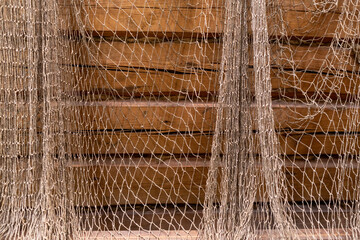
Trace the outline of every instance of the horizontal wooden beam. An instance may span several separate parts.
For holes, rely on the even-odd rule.
[[[225,1],[194,0],[188,1],[170,0],[172,1],[123,1],[117,0],[115,1],[89,1],[77,6],[74,14],[77,16],[77,22],[72,24],[74,29],[78,29],[77,24],[81,25],[86,31],[93,32],[102,35],[114,35],[130,37],[147,36],[162,36],[195,37],[199,35],[214,36],[223,32],[224,13]],[[339,1],[338,5],[329,3],[322,8],[320,4],[316,5],[312,1],[288,0],[270,3],[268,7],[269,12],[274,17],[270,19],[269,26],[269,34],[274,35],[297,36],[301,38],[333,38],[336,32],[342,37],[350,36],[343,29],[338,31],[337,30],[341,12],[344,1]],[[350,18],[343,18],[347,19],[342,23],[342,27],[351,26],[356,20],[350,21]],[[360,7],[350,4],[348,9],[355,9]],[[280,19],[286,23],[282,25],[279,24]],[[252,28],[249,26],[250,34]],[[279,10],[282,10],[280,17]]]
[[[153,131],[143,132],[122,132],[112,131],[102,132],[96,132],[72,134],[69,141],[75,141],[70,151],[75,154],[175,154],[206,154],[211,152],[212,137],[212,133],[183,133],[179,132],[167,133]],[[340,154],[349,154],[356,155],[360,154],[360,139],[358,134],[345,134],[337,133],[321,134],[312,133],[314,134],[298,133],[295,132],[291,134],[278,134],[280,146],[279,147],[279,153],[286,155],[318,155],[323,154],[327,155]],[[255,153],[260,153],[259,149],[255,148]],[[255,145],[256,147],[257,137],[255,133]]]
[[[119,154],[123,153],[156,154],[175,154],[190,153],[195,154],[210,153],[213,133],[215,125],[216,103],[158,102],[152,105],[148,102],[130,101],[105,101],[103,102],[75,103],[66,103],[67,108],[63,110],[68,121],[64,128],[69,132],[65,135],[72,144],[71,153],[94,154]],[[347,153],[360,154],[360,144],[357,133],[360,132],[358,112],[360,108],[349,104],[345,105],[328,104],[310,105],[273,101],[273,111],[275,123],[275,129],[278,133],[281,153],[289,155],[300,154],[343,154]],[[13,125],[21,134],[20,144],[27,144],[27,132],[35,116],[29,116],[29,105],[20,105],[14,107],[17,112]],[[255,105],[249,107],[252,115],[254,133],[258,129],[256,118]],[[41,115],[38,115],[36,126],[40,132],[42,126]],[[257,139],[256,132],[253,138]]]
[[[89,52],[80,50],[79,53],[84,55],[89,54],[88,60],[83,60],[82,64],[106,68],[120,69],[126,67],[130,70],[136,68],[141,68],[153,70],[174,71],[193,73],[195,69],[206,70],[220,70],[222,44],[214,42],[161,42],[151,43],[111,41],[101,41],[89,45]],[[313,71],[323,73],[332,73],[336,70],[339,70],[338,75],[343,71],[358,71],[359,65],[353,51],[349,48],[333,48],[329,46],[282,45],[272,44],[271,49],[272,53],[270,62],[271,66],[275,68]],[[250,49],[250,65],[253,65],[253,53]]]
[[[77,112],[79,120],[79,125],[73,126],[72,130],[130,130],[140,130],[172,132],[205,132],[214,130],[216,117],[217,103],[210,102],[206,103],[196,102],[152,102],[130,101],[104,101],[102,102],[92,102],[69,108],[70,112]],[[360,128],[358,123],[360,120],[357,113],[360,108],[349,104],[341,105],[329,104],[307,105],[299,103],[290,103],[282,101],[275,101],[272,103],[276,130],[292,132],[292,131],[315,132],[346,132],[351,131],[359,132]],[[251,111],[254,130],[258,129],[256,122],[255,104],[252,104]]]
[[[102,70],[97,68],[74,68],[74,72],[78,72],[77,82],[73,84],[73,90],[78,92],[83,95],[86,94],[86,98],[90,100],[99,99],[121,99],[134,98],[151,99],[152,96],[157,98],[162,97],[181,96],[188,97],[192,95],[199,98],[203,95],[208,96],[218,90],[218,72],[196,69],[187,73],[153,69],[130,68],[122,67],[124,68]]]
[[[136,98],[149,100],[168,99],[180,100],[183,99],[202,99],[216,96],[219,88],[219,72],[202,70],[196,69],[189,73],[154,70],[134,69],[124,68],[103,70],[96,68],[88,68],[84,69],[76,68],[73,70],[79,74],[77,83],[73,85],[72,91],[78,92],[86,101]],[[274,99],[282,97],[303,99],[308,98],[321,100],[329,98],[334,99],[346,99],[347,97],[354,96],[359,92],[360,78],[355,74],[346,73],[341,77],[324,73],[305,72],[301,70],[279,70],[274,67],[271,71],[271,81]],[[254,79],[254,72],[253,68],[249,68],[249,74],[250,78],[249,83],[251,92],[255,92]]]
[[[209,70],[214,70],[218,69],[221,61],[221,45],[214,42],[170,42],[143,42],[145,43],[135,42],[130,43],[118,41],[111,42],[105,41],[101,41],[89,45],[89,51],[81,51],[78,53],[84,55],[89,54],[88,60],[80,63],[83,65],[87,65],[117,69],[115,68],[128,67],[130,70],[136,68],[165,70],[185,72],[189,73],[194,72],[194,69]]]
[[[129,204],[152,204],[161,203],[176,204],[180,203],[193,204],[203,203],[205,195],[205,190],[209,164],[209,159],[192,157],[188,158],[181,158],[160,156],[151,158],[127,159],[113,158],[109,160],[94,159],[92,165],[88,158],[82,163],[78,162],[74,163],[72,168],[74,172],[76,187],[75,196],[80,206],[105,206]],[[316,161],[286,160],[284,168],[286,175],[287,194],[289,201],[327,201],[332,199],[345,200],[351,200],[356,198],[359,168],[355,165],[348,164],[341,164],[340,160],[329,158],[321,158]],[[263,201],[264,191],[262,187],[263,183],[259,182],[257,201]],[[344,187],[343,192],[338,192],[341,180]],[[257,162],[257,167],[261,170],[261,163]],[[344,179],[340,179],[343,173]]]
[[[152,101],[181,101],[186,99],[196,101],[207,101],[215,99],[218,93],[219,85],[219,71],[209,71],[202,69],[193,69],[188,72],[176,72],[168,70],[156,69],[145,69],[124,67],[104,70],[96,67],[90,68],[75,67],[71,70],[78,76],[70,75],[66,78],[66,86],[63,87],[66,94],[71,94],[75,98],[79,98],[83,101],[92,101],[121,100],[134,99]],[[284,69],[280,70],[275,66],[271,71],[272,95],[273,99],[310,99],[322,102],[326,99],[339,100],[345,102],[352,99],[356,99],[360,88],[360,75],[355,72],[340,72],[341,76],[337,75],[329,74],[325,70],[323,73],[300,70],[290,70]],[[28,83],[21,81],[16,81],[11,91],[17,92],[17,99],[26,98],[28,93]],[[249,75],[249,84],[250,92],[254,93],[255,89],[254,82],[254,70],[251,66],[248,71]]]
[[[183,204],[175,205],[167,204],[169,205],[149,205],[143,206],[139,205],[133,206],[122,206],[102,207],[104,211],[98,211],[100,208],[80,210],[80,222],[85,226],[81,229],[92,231],[131,231],[136,232],[139,230],[150,231],[159,231],[164,230],[177,232],[197,230],[201,228],[201,222],[203,215],[203,205],[197,205]],[[345,207],[341,205],[336,205],[329,203],[303,202],[305,203],[290,203],[290,210],[294,217],[295,223],[298,229],[313,229],[314,233],[318,233],[316,229],[324,228],[325,225],[328,228],[333,228],[335,233],[339,231],[334,228],[337,226],[345,225],[354,210],[350,207]],[[260,220],[264,213],[262,203],[257,203],[253,211],[252,222],[257,223],[257,228],[262,230],[265,223],[267,227],[274,227]],[[265,212],[270,216],[272,215],[271,210],[266,209]],[[317,214],[315,219],[310,217]],[[330,218],[333,221],[329,222]]]
[[[101,239],[130,240],[134,239],[145,238],[150,240],[161,239],[185,239],[194,240],[199,238],[199,232],[195,230],[187,231],[162,231],[164,230],[156,231],[149,231],[140,230],[136,231],[93,231],[84,232],[80,235],[80,239]],[[293,235],[296,239],[306,240],[307,239],[330,239],[334,238],[340,240],[344,240],[350,237],[356,237],[356,236],[351,229],[322,229],[313,229],[309,230],[305,229],[295,229],[291,231]],[[259,230],[256,234],[257,238],[263,240],[270,240],[276,238],[280,239],[283,234],[276,230]]]

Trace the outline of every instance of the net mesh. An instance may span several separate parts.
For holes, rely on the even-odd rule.
[[[246,239],[360,239],[359,186],[359,126],[360,0],[53,0],[0,0],[0,235],[2,239]]]

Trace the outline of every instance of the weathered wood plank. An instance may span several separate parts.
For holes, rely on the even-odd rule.
[[[224,6],[224,0],[185,0],[187,1],[181,0],[110,0],[112,1],[106,0],[87,0],[82,3],[86,6],[91,6],[109,8],[109,7],[116,8],[124,8],[124,9],[137,7],[160,8],[167,8],[171,7],[188,9],[189,8],[220,8]],[[65,5],[71,5],[71,0],[65,0]]]
[[[344,6],[345,0],[341,0],[330,2],[324,2],[320,0],[275,0],[274,2],[273,0],[273,5],[282,6],[286,9],[291,9],[301,11],[309,11],[314,12],[319,14],[334,13],[341,13]],[[356,5],[355,6],[356,2],[352,2],[346,1],[348,5],[346,6],[350,6],[354,8],[352,9],[360,9],[360,5]]]
[[[331,70],[350,71],[358,71],[360,66],[356,59],[352,49],[350,48],[332,48],[328,46],[320,46],[276,45],[272,45],[271,48],[272,54],[270,64],[275,67],[275,66],[292,69],[299,70],[303,70],[314,71],[322,73],[326,73]],[[251,65],[254,58],[250,57],[250,63]]]
[[[109,36],[109,32],[114,34],[132,37],[141,36],[148,36],[153,34],[167,36],[173,34],[183,37],[184,35],[191,37],[197,37],[198,34],[215,34],[220,33],[222,28],[222,9],[210,8],[201,9],[195,8],[182,8],[172,7],[170,2],[167,8],[147,7],[139,7],[135,6],[128,8],[117,8],[89,7],[87,6],[79,11],[84,14],[85,31],[108,32],[104,34]]]
[[[104,154],[109,153],[183,153],[210,153],[212,131],[215,125],[216,103],[159,102],[155,105],[144,102],[129,101],[125,102],[107,101],[105,102],[94,102],[86,104],[76,104],[64,110],[69,121],[65,129],[70,130],[69,136],[75,144],[84,144],[81,148],[74,147],[74,153]],[[284,154],[342,154],[348,151],[354,154],[359,153],[357,135],[352,134],[344,135],[348,133],[360,132],[359,107],[347,105],[336,105],[328,104],[308,106],[300,104],[273,101],[273,110],[276,130],[280,132],[281,149]],[[27,141],[26,134],[30,125],[29,109],[25,106],[19,107],[15,126],[23,130],[22,137],[24,145]],[[252,109],[253,130],[257,130],[256,115]],[[41,118],[39,114],[37,126],[41,132]],[[353,150],[344,143],[355,143]],[[76,115],[76,121],[70,121]]]
[[[178,240],[184,239],[193,240],[198,239],[198,231],[194,230],[190,231],[162,231],[164,230],[156,231],[144,231],[140,230],[136,231],[127,231],[85,231],[80,234],[79,240],[93,240],[91,239],[102,240],[110,239],[119,240],[131,240],[138,239],[159,240],[163,240],[167,239]]]
[[[116,41],[112,42],[106,41],[101,41],[90,45],[90,60],[81,63],[85,65],[97,66],[114,69],[127,66],[131,69],[135,68],[156,69],[168,70],[184,72],[192,72],[196,69],[207,70],[218,70],[220,66],[222,44],[214,42],[158,42],[154,43],[146,42],[122,42]],[[300,70],[317,71],[315,72],[326,73],[330,70],[355,71],[359,70],[359,64],[355,58],[353,51],[349,48],[332,48],[328,46],[315,46],[281,45],[273,44],[271,47],[272,55],[270,63],[272,67],[276,67]],[[250,65],[253,64],[252,50],[250,48]]]
[[[85,210],[80,216],[84,226],[83,230],[88,231],[119,231],[156,230],[187,231],[200,229],[201,220],[203,215],[203,207],[198,205],[196,207],[189,205],[184,206],[180,205],[150,206],[137,206],[135,209],[129,206],[105,208],[108,212],[94,211],[89,211]],[[355,211],[351,207],[337,206],[334,212],[334,204],[318,203],[312,202],[310,207],[307,203],[301,204],[297,203],[291,204],[290,212],[297,214],[294,220],[298,229],[321,228],[326,225],[329,229],[347,222],[350,216]],[[252,221],[257,222],[257,229],[264,229],[265,226],[270,227],[268,222],[264,223],[261,219],[261,215],[265,214],[260,203],[253,212]],[[311,213],[316,213],[320,211],[323,213],[318,215],[316,220],[310,219]],[[270,211],[264,210],[270,215]],[[332,219],[331,223],[328,219]]]
[[[343,76],[338,76],[330,74],[326,74],[326,72],[318,73],[293,70],[285,70],[271,69],[271,79],[273,94],[279,92],[279,96],[286,96],[291,93],[297,94],[294,96],[289,96],[294,98],[301,99],[305,96],[308,98],[321,100],[330,98],[333,99],[339,99],[354,96],[359,93],[360,79],[356,73],[348,73],[342,72]],[[249,74],[253,75],[253,70],[251,70]],[[250,91],[254,91],[254,85]],[[249,82],[253,83],[254,79]]]
[[[114,35],[131,37],[146,36],[170,36],[174,34],[180,37],[197,37],[198,34],[209,34],[213,35],[221,32],[223,19],[223,10],[224,0],[218,0],[214,1],[204,0],[178,1],[180,0],[160,1],[143,1],[122,1],[118,0],[114,1],[94,1],[92,0],[83,2],[78,5],[73,5],[74,15],[77,19],[73,19],[72,26],[74,30],[81,28],[87,31],[97,33],[103,35]],[[66,5],[71,6],[70,2]],[[64,12],[69,11],[65,8]]]
[[[106,41],[101,41],[89,45],[89,52],[83,52],[79,54],[89,55],[89,60],[82,61],[82,65],[101,66],[107,68],[129,67],[130,69],[139,68],[154,70],[167,70],[185,72],[183,71],[194,72],[194,69],[218,69],[221,61],[221,45],[214,42],[185,42],[181,41],[169,42],[122,42],[116,41],[112,42]]]
[[[202,94],[207,95],[218,90],[218,72],[195,69],[187,73],[167,71],[136,69],[129,69],[124,67],[116,70],[112,69],[105,70],[88,68],[89,69],[73,69],[80,74],[77,82],[73,90],[77,90],[81,93],[88,93],[96,96],[89,96],[89,100],[100,98],[141,98],[145,98],[153,96],[162,96],[181,95],[186,96],[193,95],[198,96]]]
[[[200,233],[196,230],[188,231],[152,231],[151,232],[142,230],[134,231],[127,231],[91,231],[83,232],[79,239],[90,239],[103,240],[107,239],[122,240],[130,240],[142,238],[149,239],[147,240],[166,239],[178,240],[185,239],[194,240],[199,238]],[[296,229],[292,230],[293,236],[300,240],[313,239],[333,239],[343,240],[351,238],[356,237],[356,234],[350,229],[328,229],[321,228],[317,229],[313,229],[309,230],[305,229]],[[281,239],[282,235],[278,230],[258,230],[256,234],[258,240],[262,240]]]
[[[82,123],[78,126],[74,126],[74,130],[87,130],[118,129],[138,131],[140,130],[178,132],[201,132],[213,130],[215,121],[215,103],[199,103],[181,102],[177,103],[169,102],[157,102],[153,104],[149,104],[149,102],[95,102],[85,106],[81,106],[69,110],[79,111],[79,122]]]
[[[184,132],[176,131],[172,132],[151,130],[145,131],[128,130],[126,131],[117,131],[111,129],[107,131],[97,131],[70,133],[67,133],[64,139],[57,139],[56,133],[54,133],[54,144],[58,141],[67,141],[69,148],[67,153],[78,154],[103,154],[107,155],[116,154],[120,155],[125,154],[183,154],[187,155],[210,154],[213,136],[211,132]],[[360,139],[358,134],[347,134],[335,132],[323,133],[304,133],[304,131],[296,132],[289,133],[278,133],[279,141],[279,153],[285,155],[334,155],[343,154],[360,155]],[[28,155],[28,130],[24,131],[18,131],[19,142],[19,146],[22,146],[20,155]],[[255,133],[254,138],[254,145],[257,146],[257,136]],[[255,153],[261,153],[257,147],[254,150]],[[56,146],[53,147],[54,155],[56,152]]]
[[[163,163],[151,165],[147,164],[121,165],[116,164],[74,168],[74,174],[79,177],[74,182],[79,183],[77,187],[78,198],[81,203],[83,200],[82,192],[88,192],[87,201],[90,206],[103,206],[129,204],[139,204],[143,205],[147,204],[164,203],[174,204],[179,203],[200,203],[204,198],[204,188],[206,183],[207,167],[203,164],[187,165],[182,166],[182,163],[171,163],[171,161]],[[86,191],[86,182],[91,183],[90,191]]]
[[[213,71],[209,71],[197,69],[189,73],[136,69],[128,69],[124,68],[103,70],[94,68],[85,69],[73,69],[79,73],[77,84],[74,84],[73,91],[77,91],[84,96],[90,101],[96,100],[125,99],[131,98],[150,99],[156,97],[161,97],[166,98],[177,97],[178,99],[191,98],[201,99],[216,95],[219,87],[218,77],[220,73]],[[355,96],[359,92],[360,78],[355,74],[345,74],[340,78],[333,75],[329,75],[300,71],[296,71],[272,69],[271,74],[271,80],[274,98],[295,93],[297,98],[310,97],[324,98],[329,97],[333,99],[344,98],[351,95]],[[254,86],[253,69],[249,67],[250,85],[251,92],[255,91]]]
[[[168,203],[175,204],[179,203],[196,204],[203,203],[204,199],[206,182],[209,165],[208,159],[173,159],[167,160],[160,157],[159,160],[137,160],[115,159],[108,163],[97,162],[91,165],[77,163],[74,165],[77,187],[76,195],[80,203],[84,201],[83,192],[88,192],[86,206],[104,206],[128,204],[145,204]],[[331,163],[338,160],[333,160],[322,158],[318,163],[312,162],[297,161],[293,162],[287,161],[284,167],[289,201],[327,201],[333,199],[351,200],[355,198],[357,189],[356,184],[358,180],[358,166],[354,166]],[[264,191],[260,186],[264,183],[258,183],[259,192],[258,201],[263,201]],[[340,180],[344,182],[344,189],[342,193],[337,192]],[[341,180],[340,167],[346,173],[345,178]],[[262,169],[260,163],[258,163],[258,170]]]
[[[79,16],[78,19],[87,31],[94,32],[104,35],[114,35],[131,37],[144,36],[169,36],[174,34],[183,37],[196,36],[199,34],[210,36],[222,33],[223,29],[224,13],[224,0],[214,1],[199,0],[185,1],[172,0],[167,2],[163,1],[89,1],[84,3],[76,9],[75,14]],[[285,33],[286,36],[294,36],[310,38],[333,38],[337,28],[343,2],[342,0],[336,5],[329,4],[325,5],[329,11],[324,11],[320,4],[316,5],[311,1],[287,0],[285,1],[279,1],[269,2],[269,12],[274,14],[275,18],[271,18],[269,24],[269,33],[272,35],[280,35]],[[277,13],[279,19],[285,21],[284,29],[279,29],[276,18]],[[343,28],[347,24],[351,25],[348,17],[342,25]],[[340,37],[344,37],[349,36],[344,31],[340,31]],[[349,9],[360,8],[359,6],[350,5]],[[282,9],[282,14],[280,18],[279,9]],[[251,34],[251,27],[249,31]]]
[[[79,126],[75,125],[72,130],[101,130],[105,129],[112,130],[149,130],[175,132],[205,132],[214,130],[216,117],[216,103],[166,102],[158,102],[151,104],[147,102],[126,101],[122,102],[110,101],[104,102],[94,102],[77,106],[68,110],[72,111],[79,112]],[[355,106],[326,104],[312,105],[289,103],[281,101],[273,101],[273,110],[276,130],[283,131],[324,132],[322,133],[335,132],[360,131],[360,119],[358,115],[360,108]],[[254,119],[253,130],[257,130],[256,117],[256,112],[252,110],[252,119]],[[255,109],[255,104],[251,107]]]
[[[71,148],[73,154],[120,154],[124,153],[131,154],[206,154],[211,152],[212,137],[212,133],[194,133],[190,134],[177,132],[170,134],[162,133],[154,131],[144,132],[116,132],[111,131],[107,132],[95,132],[74,134],[70,138],[78,143]],[[294,133],[289,135],[283,134],[278,134],[280,143],[279,150],[281,154],[288,155],[326,155],[351,154],[356,155],[360,154],[360,140],[358,135],[351,134],[347,135],[342,134],[330,133],[326,135],[322,134],[298,134]],[[259,148],[254,151],[259,153]],[[255,134],[255,144],[257,138]]]
[[[305,134],[279,135],[280,149],[280,153],[288,155],[330,155],[347,154],[356,155],[360,154],[360,142],[359,135],[355,134],[342,134],[340,133],[318,134]]]
[[[74,141],[76,143],[71,150],[73,154],[119,154],[123,153],[136,154],[193,154],[209,153],[211,150],[211,144],[212,138],[210,133],[193,133],[190,135],[185,133],[175,132],[171,134],[165,134],[157,131],[139,132],[132,131],[134,132],[122,132],[104,131],[85,133],[73,134],[70,136],[70,141]]]

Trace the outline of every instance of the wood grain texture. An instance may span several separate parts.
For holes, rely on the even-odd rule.
[[[157,102],[157,104],[150,104],[147,102],[95,102],[88,104],[77,104],[66,109],[67,116],[78,117],[76,122],[69,123],[67,129],[74,132],[79,131],[143,131],[163,133],[200,132],[206,132],[213,131],[215,125],[216,107],[216,103],[200,103],[180,102],[176,103],[166,102]],[[275,123],[275,129],[282,132],[295,133],[297,134],[306,132],[309,133],[355,132],[359,131],[359,125],[358,108],[345,105],[331,105],[307,106],[303,104],[294,104],[283,102],[274,101],[273,108]],[[15,126],[26,131],[30,126],[30,120],[34,121],[34,116],[30,117],[28,105],[13,106],[19,111]],[[255,110],[252,110],[253,130],[257,130]],[[37,118],[37,127],[41,128],[41,114]]]
[[[132,231],[131,233],[128,231],[90,231],[84,232],[80,235],[80,239],[89,239],[104,240],[108,239],[121,240],[129,240],[138,239],[144,238],[149,240],[164,239],[172,239],[177,240],[186,239],[193,240],[198,239],[200,234],[197,230],[187,231],[166,231],[166,234],[163,230],[157,231],[152,231],[152,232],[137,230],[139,231]],[[299,239],[304,240],[309,238],[318,239],[329,239],[328,237],[334,238],[340,240],[344,240],[350,237],[356,237],[356,234],[353,233],[351,229],[328,229],[320,228],[318,229],[312,229],[311,231],[303,229],[292,230],[292,233]],[[273,230],[258,230],[255,236],[256,236],[261,240],[270,240],[276,238],[280,239],[282,235],[279,231]]]
[[[130,42],[113,41],[101,41],[89,45],[89,52],[80,52],[84,57],[87,53],[89,57],[81,65],[96,66],[115,69],[124,67],[150,69],[167,70],[185,72],[193,72],[195,69],[208,70],[218,69],[221,59],[221,45],[214,42],[207,43],[205,42],[181,42],[183,41],[167,42]]]
[[[189,72],[180,72],[153,70],[133,69],[123,68],[103,70],[94,68],[80,69],[74,69],[79,75],[77,83],[73,85],[72,91],[77,91],[89,101],[100,100],[129,99],[165,99],[173,98],[179,100],[187,98],[194,99],[204,99],[215,96],[219,88],[219,72],[195,69]],[[359,92],[360,78],[354,73],[346,73],[340,78],[336,76],[298,70],[291,71],[286,69],[281,71],[273,67],[271,72],[272,94],[275,99],[279,96],[286,96],[295,98],[327,99],[325,98],[338,99],[354,96]],[[253,70],[250,66],[249,71],[250,79],[249,81],[251,93],[255,91]]]
[[[116,132],[110,131],[108,132],[101,132],[74,134],[70,137],[73,141],[79,143],[71,147],[71,152],[75,154],[169,154],[206,154],[211,152],[212,137],[212,133],[190,133],[192,134],[174,132],[169,134],[154,131],[148,132]],[[286,155],[334,155],[345,154],[360,155],[360,142],[358,134],[348,135],[332,133],[325,135],[321,134],[278,134],[280,144],[279,149],[280,153]],[[255,134],[255,145],[257,145],[257,137]],[[258,149],[255,148],[255,152],[260,153]]]
[[[225,1],[221,0],[203,0],[181,1],[177,0],[163,1],[104,1],[86,1],[79,5],[75,11],[77,17],[78,24],[87,31],[102,35],[114,35],[131,37],[142,36],[170,36],[175,35],[181,37],[197,36],[200,34],[209,37],[215,36],[223,32],[224,12]],[[333,38],[338,27],[341,11],[344,1],[341,1],[337,4],[328,4],[321,8],[320,4],[315,5],[313,1],[287,0],[283,1],[268,1],[269,16],[274,16],[269,19],[269,34],[274,35],[297,36],[301,38]],[[350,28],[356,19],[351,20],[348,16],[345,21],[342,21],[342,27],[346,27]],[[277,27],[279,19],[283,19],[286,23],[281,30]],[[344,31],[338,31],[340,37],[357,37],[348,34]],[[348,9],[359,9],[359,6],[355,6],[350,4]],[[280,17],[279,9],[283,10]],[[249,32],[251,35],[251,27],[249,27]],[[75,29],[77,24],[73,23]]]
[[[83,55],[89,54],[89,59],[82,62],[83,65],[94,66],[117,69],[125,67],[134,68],[157,69],[185,72],[191,72],[195,69],[208,70],[219,70],[221,59],[221,54],[222,44],[214,42],[184,42],[180,41],[168,42],[139,42],[101,41],[89,45],[90,51],[81,53]],[[271,48],[272,53],[270,63],[272,67],[290,69],[314,71],[324,73],[335,70],[344,71],[357,71],[360,64],[356,61],[354,53],[350,48],[332,48],[328,46],[280,45],[272,43]],[[249,52],[250,67],[253,65],[253,54],[251,48]]]
[[[211,144],[212,138],[210,133],[197,133],[187,134],[176,132],[166,134],[154,131],[144,132],[138,132],[134,131],[126,132],[100,131],[98,132],[72,134],[70,137],[72,141],[79,144],[72,145],[71,152],[75,154],[120,154],[124,153],[135,154],[194,154],[209,153],[211,150]]]
[[[90,191],[85,191],[92,195],[87,195],[89,205],[94,206],[103,206],[127,204],[139,204],[143,205],[147,204],[164,203],[174,204],[179,203],[200,203],[204,198],[204,189],[206,182],[207,168],[201,165],[183,166],[181,164],[171,165],[171,163],[148,165],[135,164],[131,166],[123,166],[114,164],[107,166],[99,166],[74,168],[75,174],[80,177],[77,180],[81,185],[80,189],[86,186],[85,182],[91,182]],[[80,203],[83,199],[83,196],[79,196]],[[81,179],[87,176],[88,180]],[[81,194],[82,191],[77,191]]]
[[[89,92],[88,100],[95,100],[101,98],[108,99],[147,98],[154,96],[167,97],[174,96],[183,96],[187,97],[191,95],[198,97],[203,95],[207,96],[212,93],[216,92],[218,88],[218,72],[195,69],[185,73],[169,71],[137,69],[134,68],[130,69],[125,67],[123,68],[105,70],[88,68],[84,73],[82,69],[73,69],[79,73],[78,83],[73,87],[81,93],[85,93]]]
[[[157,159],[132,159],[128,164],[126,159],[114,159],[107,163],[97,162],[93,165],[75,164],[73,168],[75,172],[77,187],[77,195],[79,202],[87,201],[86,205],[105,206],[127,204],[148,204],[165,203],[176,204],[180,203],[195,204],[203,203],[209,163],[208,159],[171,159],[167,159],[163,156]],[[318,163],[299,161],[286,161],[284,168],[286,175],[286,181],[289,201],[327,201],[331,199],[337,199],[348,200],[356,198],[357,189],[356,184],[358,171],[357,167],[333,162],[338,160],[322,158]],[[261,187],[264,183],[259,181],[257,201],[263,201],[267,191]],[[345,182],[343,192],[337,192],[340,180]],[[341,179],[340,166],[345,173],[345,178]],[[82,191],[88,193],[85,200]],[[259,162],[258,169],[262,170]],[[86,190],[87,186],[90,190]]]
[[[154,231],[163,229],[180,232],[185,231],[198,230],[201,226],[201,221],[203,214],[203,208],[199,206],[189,205],[184,206],[180,205],[150,206],[125,207],[120,209],[115,207],[110,208],[108,212],[98,212],[100,211],[90,212],[86,211],[81,214],[84,225],[93,227],[90,229],[86,227],[84,230],[99,231],[125,231],[150,230]],[[337,206],[337,211],[332,211],[333,204],[322,203],[318,204],[314,204],[311,206],[304,204],[300,208],[290,204],[291,208],[291,212],[296,214],[295,223],[298,229],[310,228],[322,230],[324,225],[328,228],[334,228],[347,221],[354,211],[343,206]],[[264,222],[260,220],[263,213],[257,209],[253,211],[252,217],[259,224],[257,229],[263,229]],[[316,219],[309,219],[309,213],[319,212],[320,208],[323,214],[319,215]],[[318,234],[323,233],[320,230]],[[328,219],[332,219],[331,223]]]
[[[72,131],[97,130],[131,130],[136,131],[143,130],[165,132],[204,132],[213,131],[215,126],[217,104],[212,102],[205,103],[197,102],[194,103],[185,101],[179,102],[170,102],[160,101],[155,103],[151,103],[143,101],[106,101],[102,102],[93,102],[88,104],[76,105],[69,109],[69,114],[73,112],[78,112],[79,126],[74,125]],[[290,133],[296,131],[311,133],[312,132],[322,133],[335,132],[356,132],[360,131],[360,119],[358,115],[359,107],[348,105],[323,104],[313,105],[307,105],[299,103],[289,103],[282,101],[273,101],[273,110],[276,130]],[[257,130],[255,105],[251,105],[251,111],[253,122],[253,130]]]

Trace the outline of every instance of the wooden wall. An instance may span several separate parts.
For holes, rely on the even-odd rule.
[[[79,90],[89,94],[86,98],[92,103],[78,107],[83,125],[84,132],[76,134],[85,143],[83,147],[74,147],[73,153],[94,155],[90,165],[74,163],[75,172],[91,172],[90,177],[95,180],[94,191],[97,201],[88,204],[99,205],[170,203],[175,204],[182,203],[197,204],[203,201],[205,184],[215,120],[214,97],[217,93],[222,39],[224,0],[141,0],[137,1],[119,0],[91,0],[78,13],[80,19],[89,18],[84,24],[87,32],[95,36],[95,42],[89,45],[89,54],[97,57],[95,62],[91,57],[80,62],[89,69],[78,84]],[[301,103],[290,103],[279,99],[279,95],[302,98],[304,90],[309,96],[319,94],[319,101],[325,96],[334,101],[345,100],[358,93],[358,80],[349,76],[344,78],[335,94],[332,82],[336,78],[320,79],[318,73],[326,61],[334,61],[334,68],[344,68],[350,72],[354,70],[354,65],[336,61],[338,56],[354,56],[350,48],[335,48],[337,55],[331,53],[329,43],[334,36],[342,2],[328,13],[317,13],[310,0],[284,0],[282,4],[288,37],[299,37],[303,39],[314,39],[311,44],[292,38],[282,56],[292,56],[298,69],[281,75],[275,74],[278,68],[293,69],[284,58],[271,59],[272,73],[271,77],[274,115],[280,143],[280,150],[287,162],[285,166],[289,185],[289,200],[314,200],[320,198],[325,201],[336,195],[334,186],[338,184],[336,169],[339,156],[347,153],[358,154],[360,150],[357,135],[346,135],[348,121],[359,122],[352,109],[346,106],[335,108],[330,105],[321,110]],[[347,192],[338,198],[351,199],[356,188],[356,168],[347,172]],[[269,23],[270,33],[279,37],[279,30]],[[353,145],[344,147],[344,138],[354,138]],[[97,163],[98,155],[109,157],[107,161]],[[304,118],[300,121],[293,120],[310,114],[313,118]],[[271,51],[279,50],[277,44],[271,44]],[[358,133],[360,124],[355,124],[353,131]],[[322,156],[319,164],[314,161],[315,156]],[[124,178],[115,177],[119,171]],[[184,162],[174,161],[175,157]],[[249,72],[253,68],[250,61]],[[340,37],[346,36],[341,32]]]

